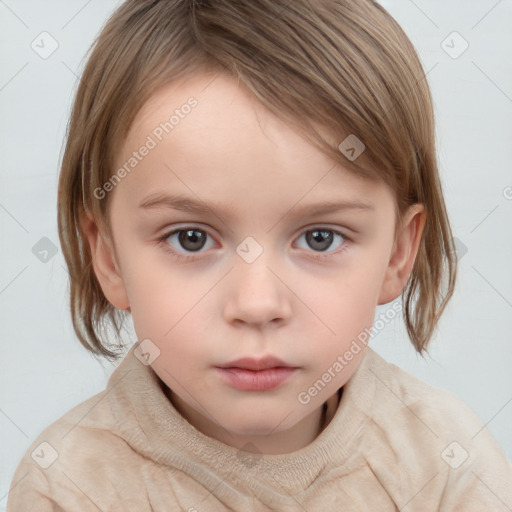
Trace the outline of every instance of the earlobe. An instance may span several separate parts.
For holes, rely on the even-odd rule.
[[[426,214],[424,208],[421,204],[416,204],[412,206],[404,217],[400,233],[397,236],[382,285],[378,301],[379,305],[386,304],[397,298],[402,292],[406,285],[414,265],[424,229],[426,218]]]
[[[118,309],[125,310],[129,310],[130,306],[125,287],[112,243],[100,230],[90,214],[84,213],[81,220],[83,229],[91,252],[93,269],[105,296],[110,303]]]

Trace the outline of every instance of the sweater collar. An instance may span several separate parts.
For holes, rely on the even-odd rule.
[[[234,488],[241,490],[250,489],[258,495],[288,495],[303,491],[323,472],[335,469],[340,476],[351,468],[344,469],[353,450],[353,443],[360,434],[365,418],[361,405],[370,410],[374,395],[375,383],[374,375],[369,368],[378,356],[372,349],[368,348],[356,372],[344,387],[341,400],[332,418],[314,441],[305,447],[292,453],[273,455],[263,455],[244,452],[205,435],[188,422],[174,407],[164,392],[164,385],[150,366],[146,366],[134,356],[134,345],[109,379],[106,391],[110,406],[117,422],[118,434],[128,442],[135,451],[161,465],[180,469],[208,488],[217,488],[216,496]]]

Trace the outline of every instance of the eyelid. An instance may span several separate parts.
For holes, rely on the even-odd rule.
[[[165,235],[170,236],[175,233],[181,231],[191,230],[195,230],[202,231],[206,233],[211,237],[215,239],[216,237],[212,235],[213,228],[209,226],[199,223],[192,222],[188,223],[182,223],[176,224],[171,227],[165,227],[160,230],[161,234],[159,237],[164,237]]]
[[[203,232],[210,238],[218,244],[216,237],[212,235],[209,228],[205,228],[198,224],[190,223],[192,224],[185,224],[176,226],[163,231],[161,235],[159,235],[158,240],[165,241],[171,236],[182,231],[195,230]],[[189,254],[193,254],[192,252]]]
[[[318,230],[331,231],[341,235],[345,240],[350,240],[358,234],[353,230],[345,226],[342,227],[338,225],[332,225],[328,223],[323,223],[313,223],[306,226],[301,227],[296,233],[295,239],[307,232],[312,231]]]

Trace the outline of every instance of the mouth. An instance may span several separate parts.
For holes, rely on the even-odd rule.
[[[224,364],[215,366],[224,382],[231,386],[244,391],[264,391],[274,389],[280,386],[294,374],[299,368],[272,356],[267,356],[263,358],[243,358]]]
[[[218,368],[235,368],[256,371],[265,370],[275,368],[292,368],[293,366],[274,356],[265,356],[260,358],[248,357],[241,358],[221,365],[217,365]]]

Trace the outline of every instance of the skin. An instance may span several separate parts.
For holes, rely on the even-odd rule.
[[[153,95],[137,116],[116,160],[119,167],[143,144],[155,128],[192,95],[199,104],[117,185],[108,198],[113,239],[98,230],[98,224],[88,215],[82,220],[94,258],[93,267],[107,299],[118,309],[130,310],[138,340],[150,339],[161,351],[151,367],[168,387],[168,397],[184,417],[201,432],[230,446],[267,454],[288,453],[309,445],[320,433],[322,405],[353,376],[365,353],[364,347],[307,405],[298,402],[298,395],[312,386],[364,329],[372,326],[377,304],[386,304],[400,295],[411,272],[425,222],[425,213],[421,205],[412,205],[395,240],[395,206],[393,192],[383,183],[359,178],[333,162],[265,108],[231,77],[220,75],[213,82],[207,75],[193,75],[184,81],[167,86]],[[300,368],[282,386],[270,391],[242,391],[227,385],[213,366],[246,356],[258,357],[270,354]],[[138,204],[154,192],[178,193],[202,204],[215,202],[214,213],[197,214],[166,208],[143,210]],[[300,208],[328,201],[358,201],[371,204],[371,210],[349,209],[323,214],[300,213]],[[177,234],[161,241],[162,237],[175,229],[200,229],[207,242],[197,253],[180,244]],[[247,236],[253,237],[264,252],[249,264],[235,250]],[[332,243],[316,244],[308,230],[331,230]],[[179,260],[175,254],[190,257]]]

